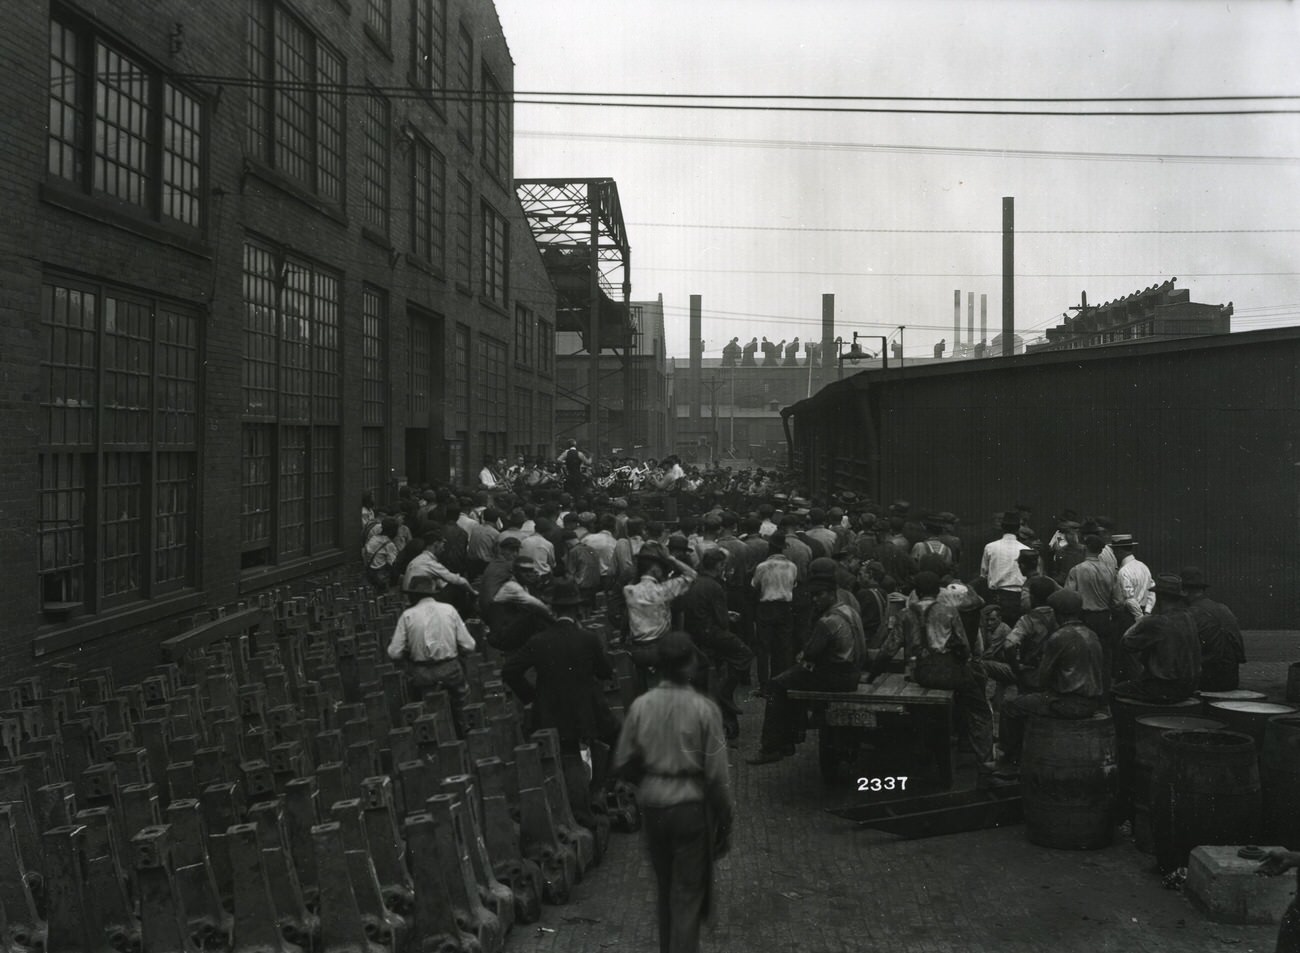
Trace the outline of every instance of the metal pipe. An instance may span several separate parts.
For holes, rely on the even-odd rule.
[[[1002,356],[1007,357],[1014,355],[1014,197],[1003,197],[1002,202],[1003,223],[1002,228],[1003,261],[1002,292]]]

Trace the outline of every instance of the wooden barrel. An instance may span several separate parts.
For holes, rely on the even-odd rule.
[[[1220,701],[1211,704],[1212,717],[1224,722],[1228,730],[1250,735],[1255,742],[1257,751],[1262,747],[1264,733],[1270,719],[1277,716],[1294,715],[1298,711],[1294,706],[1271,703],[1264,701]]]
[[[1133,837],[1139,850],[1148,854],[1154,853],[1154,845],[1150,815],[1152,773],[1156,757],[1156,751],[1161,734],[1169,730],[1223,730],[1226,726],[1221,722],[1199,717],[1162,715],[1139,718],[1135,724],[1135,750],[1133,784]]]
[[[1286,693],[1286,702],[1300,705],[1300,662],[1294,662],[1289,666]]]
[[[1102,711],[1087,719],[1064,719],[1032,715],[1027,725],[1021,761],[1021,788],[1024,813],[1029,841],[1042,846],[1073,850],[1105,848],[1113,838],[1116,767],[1114,724],[1110,713]]]
[[[1200,845],[1258,844],[1261,812],[1261,785],[1254,741],[1248,735],[1226,731],[1174,731],[1162,732],[1153,769],[1151,819],[1157,865],[1164,873],[1187,865],[1191,848]]]
[[[1300,850],[1300,715],[1284,715],[1271,718],[1265,731],[1260,757],[1260,767],[1263,801],[1263,842],[1282,845],[1293,850]]]
[[[1201,701],[1195,697],[1172,703],[1154,703],[1115,695],[1110,703],[1114,718],[1118,772],[1117,809],[1117,819],[1122,821],[1133,819],[1132,800],[1134,787],[1135,725],[1137,719],[1164,715],[1192,717],[1201,715]]]

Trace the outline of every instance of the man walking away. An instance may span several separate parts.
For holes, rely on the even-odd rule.
[[[698,654],[688,634],[671,631],[658,639],[656,663],[665,680],[632,703],[621,733],[615,757],[615,770],[639,780],[638,801],[644,813],[647,848],[656,878],[660,953],[697,953],[701,926],[711,911],[713,861],[725,853],[733,815],[721,714],[716,704],[690,687]]]
[[[1078,593],[1082,600],[1081,620],[1097,637],[1101,643],[1104,656],[1103,681],[1106,692],[1110,689],[1118,636],[1113,625],[1115,577],[1117,572],[1101,558],[1104,542],[1099,535],[1089,534],[1083,539],[1087,557],[1069,570],[1064,585],[1066,589]]]
[[[457,735],[463,738],[465,733],[462,711],[470,691],[458,656],[475,651],[476,644],[455,608],[434,598],[434,578],[427,576],[415,576],[406,588],[411,605],[399,618],[386,653],[391,660],[404,662],[412,699],[419,700],[428,692],[445,691],[449,696]]]
[[[990,542],[985,546],[981,560],[980,575],[986,579],[992,594],[992,601],[1000,607],[1003,621],[1012,626],[1022,613],[1021,602],[1021,589],[1024,583],[1024,577],[1019,567],[1018,558],[1021,551],[1030,548],[1018,541],[1017,534],[1020,527],[1020,517],[1018,511],[1006,511],[1001,517],[1000,526],[1002,533],[1000,539]]]

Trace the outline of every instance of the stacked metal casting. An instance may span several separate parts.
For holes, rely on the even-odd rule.
[[[542,903],[560,904],[604,852],[610,827],[634,831],[640,820],[630,788],[615,783],[589,829],[576,821],[566,788],[565,765],[554,730],[522,737],[522,713],[485,654],[466,659],[472,695],[464,713],[466,737],[458,740],[445,694],[408,701],[406,679],[383,652],[401,608],[390,599],[336,587],[307,597],[264,596],[260,623],[235,636],[187,650],[138,684],[117,687],[108,668],[81,673],[66,663],[0,690],[0,952],[86,953],[227,950],[236,953],[408,953],[497,953],[513,924],[537,921]],[[632,666],[625,652],[610,653],[621,677],[607,687],[616,709],[630,703]]]

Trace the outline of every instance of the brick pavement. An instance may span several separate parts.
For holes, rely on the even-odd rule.
[[[732,764],[738,816],[733,852],[722,864],[717,878],[718,916],[703,948],[711,953],[838,953],[880,950],[901,953],[1256,953],[1273,950],[1277,928],[1218,925],[1207,920],[1184,895],[1163,888],[1148,858],[1123,839],[1102,851],[1068,853],[1029,844],[1022,826],[912,841],[856,828],[823,810],[856,802],[851,785],[829,790],[818,779],[814,738],[794,758],[774,765],[751,767],[743,763],[761,720],[760,701],[745,702],[743,747],[733,750]],[[653,882],[637,836],[615,835],[604,863],[576,888],[569,906],[546,908],[541,924],[515,929],[508,943],[509,953],[652,953],[657,949]],[[1242,685],[1282,699],[1290,660],[1300,660],[1300,633],[1249,633]]]

